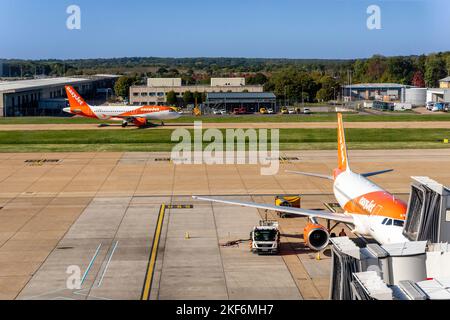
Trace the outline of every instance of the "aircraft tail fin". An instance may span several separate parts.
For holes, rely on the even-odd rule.
[[[81,113],[87,116],[93,116],[94,114],[91,109],[90,107],[78,93],[72,86],[65,86],[66,93],[69,101],[70,109],[71,112],[77,114],[77,113]]]
[[[349,169],[348,157],[347,150],[344,128],[343,123],[342,116],[341,112],[337,114],[338,120],[338,169],[342,171],[350,170]]]

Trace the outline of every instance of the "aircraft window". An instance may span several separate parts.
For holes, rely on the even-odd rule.
[[[392,225],[392,221],[393,223],[392,219],[389,219],[386,224],[387,225]]]
[[[382,222],[383,225],[387,222],[388,218],[385,218]]]
[[[404,227],[402,226],[404,226],[404,221],[400,220],[394,220],[394,226]]]

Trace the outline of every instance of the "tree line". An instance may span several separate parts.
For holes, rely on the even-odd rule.
[[[36,75],[59,76],[91,75],[98,73],[124,74],[116,86],[116,95],[127,97],[129,86],[136,84],[144,85],[148,77],[180,77],[184,85],[209,84],[211,77],[245,77],[247,84],[264,85],[265,90],[272,91],[281,99],[293,99],[297,101],[323,101],[335,99],[339,94],[342,85],[353,83],[391,82],[420,87],[437,87],[439,80],[450,74],[450,51],[425,55],[386,57],[378,55],[365,59],[343,60],[301,59],[205,58],[168,58],[146,57],[103,59],[61,60],[1,60],[3,72],[2,76],[23,77],[32,77]],[[185,100],[193,101],[188,95]],[[197,100],[203,98],[197,95]]]

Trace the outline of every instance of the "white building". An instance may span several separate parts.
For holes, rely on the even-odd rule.
[[[228,92],[233,93],[245,92],[254,93],[259,93],[263,92],[263,85],[245,85],[245,78],[211,78],[211,85],[182,85],[182,81],[181,78],[149,78],[147,81],[147,86],[134,86],[130,87],[130,103],[134,105],[157,105],[166,104],[167,100],[167,93],[171,91],[175,92],[177,98],[181,101],[185,92],[189,91],[192,93],[224,93]]]
[[[241,78],[211,78],[211,85],[212,87],[217,86],[245,86],[245,78]]]

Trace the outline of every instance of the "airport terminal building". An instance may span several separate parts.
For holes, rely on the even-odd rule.
[[[188,91],[201,93],[219,93],[224,92],[237,93],[242,92],[255,93],[259,93],[263,92],[263,85],[245,85],[245,78],[211,78],[211,82],[210,85],[182,85],[182,81],[181,78],[149,78],[147,81],[147,86],[132,86],[130,89],[130,103],[134,105],[163,105],[167,103],[167,92],[174,91],[178,99],[182,100],[184,93]]]
[[[0,82],[0,116],[8,117],[29,116],[57,116],[62,115],[62,110],[66,105],[66,94],[64,88],[67,85],[71,85],[83,96],[90,99],[95,97],[99,89],[112,88],[118,76],[114,75],[93,75],[95,76],[71,77],[45,78],[28,80],[8,81]]]

